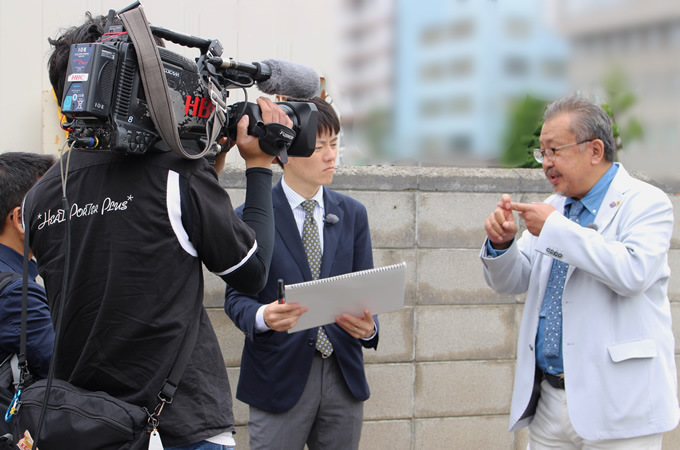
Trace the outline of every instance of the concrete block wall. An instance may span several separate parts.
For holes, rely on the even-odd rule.
[[[366,369],[372,396],[365,404],[361,449],[413,450],[418,449],[524,449],[528,446],[526,429],[516,433],[507,432],[516,354],[515,349],[524,296],[500,296],[485,285],[478,256],[485,234],[482,223],[494,208],[502,193],[510,193],[514,199],[524,202],[541,201],[551,192],[541,170],[390,167],[339,167],[331,187],[361,201],[368,209],[376,267],[406,261],[408,270],[405,305],[402,310],[380,316],[381,334],[379,350],[365,351]],[[219,338],[234,393],[238,378],[243,336],[222,310],[224,286],[220,279],[206,272],[206,306]],[[676,220],[670,256],[672,275],[669,289],[676,337],[680,337],[680,254],[680,188],[662,186],[673,202]],[[245,181],[242,169],[228,168],[219,178],[237,206],[243,201]],[[247,449],[248,406],[234,399],[238,449]],[[664,449],[680,448],[680,429],[665,435]],[[676,357],[680,365],[680,345],[676,344]]]

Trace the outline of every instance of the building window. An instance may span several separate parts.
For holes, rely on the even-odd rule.
[[[434,63],[423,67],[421,70],[421,77],[424,82],[429,82],[441,80],[445,75],[445,71],[443,66],[439,63]]]
[[[447,109],[450,114],[455,116],[466,115],[470,113],[472,109],[472,102],[470,97],[464,96],[466,97],[454,97],[448,101]]]
[[[469,153],[472,148],[472,140],[470,136],[463,134],[455,135],[449,138],[449,146],[451,150],[455,153]]]
[[[421,103],[420,108],[420,115],[425,118],[432,118],[441,115],[442,111],[442,105],[441,101],[437,99],[428,100]]]
[[[567,70],[565,61],[552,59],[547,59],[540,62],[541,73],[545,78],[552,79],[559,79],[564,78]]]
[[[505,22],[504,26],[504,30],[506,37],[517,39],[525,39],[529,37],[530,33],[530,23],[524,18],[514,17],[516,18],[508,18]]]
[[[529,66],[528,62],[525,58],[514,56],[507,58],[504,63],[504,70],[506,74],[510,77],[520,77],[527,76],[529,71]]]
[[[475,23],[471,20],[467,19],[454,22],[449,27],[449,36],[454,40],[464,40],[473,36],[475,32]]]
[[[421,41],[424,46],[433,46],[441,43],[444,39],[444,33],[441,27],[436,26],[432,26],[424,29],[421,34]]]
[[[461,59],[457,59],[451,62],[450,67],[450,72],[451,76],[455,78],[459,78],[466,77],[472,74],[474,70],[474,62],[472,58],[463,58]]]
[[[670,39],[670,44],[674,47],[680,47],[680,22],[676,22],[671,25],[669,32],[670,34],[669,41]]]

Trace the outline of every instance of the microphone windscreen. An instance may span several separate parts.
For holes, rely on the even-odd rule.
[[[331,225],[335,224],[339,222],[339,217],[334,214],[330,213],[328,214],[327,214],[324,220],[325,223]]]
[[[258,89],[264,93],[271,95],[283,95],[297,99],[307,99],[318,95],[320,91],[320,78],[316,71],[309,67],[292,63],[286,61],[275,59],[268,59],[261,62],[271,67],[271,75],[269,79],[257,82]]]

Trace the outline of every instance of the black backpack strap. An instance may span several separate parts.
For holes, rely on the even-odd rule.
[[[28,228],[25,226],[24,245],[23,268],[22,301],[21,323],[20,346],[18,355],[20,374],[20,380],[19,387],[23,387],[23,384],[28,373],[26,354],[27,326],[28,292],[29,245],[29,235]]]
[[[0,296],[2,296],[2,293],[7,286],[13,281],[21,277],[21,275],[17,273],[13,272],[0,272]],[[0,363],[0,367],[3,367],[5,363],[9,364],[11,359],[15,354],[11,353]]]
[[[0,294],[1,294],[8,284],[12,282],[12,281],[21,277],[21,275],[17,273],[13,272],[0,272]]]
[[[24,384],[27,379],[28,371],[26,355],[27,311],[28,275],[28,256],[29,248],[28,244],[29,238],[28,230],[26,228],[24,239],[24,251],[23,274],[13,278],[23,277],[22,292],[21,330],[19,352],[17,355],[18,359],[19,379],[13,399],[11,400],[10,407],[4,417],[5,421],[9,422],[13,416],[17,413],[20,406],[20,394],[24,387]]]
[[[199,329],[199,324],[201,311],[199,317],[187,331],[181,350],[167,378],[158,395],[159,399],[167,404],[172,403],[173,397],[192,354],[196,343]]]
[[[159,402],[151,413],[146,412],[149,416],[147,427],[147,432],[156,429],[159,423],[159,418],[165,405],[171,404],[180,381],[189,361],[196,343],[199,329],[199,323],[202,310],[201,310],[197,319],[191,327],[187,330],[183,344],[177,358],[174,363],[170,372],[157,396]]]

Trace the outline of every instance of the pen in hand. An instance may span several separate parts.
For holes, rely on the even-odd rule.
[[[285,302],[285,287],[283,279],[278,279],[278,291],[277,296],[279,305],[280,304],[284,304]]]

